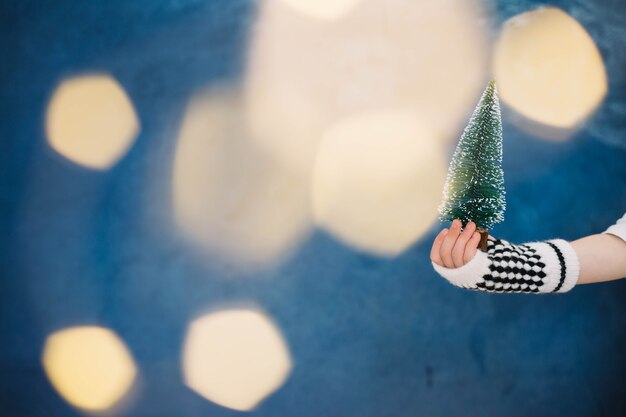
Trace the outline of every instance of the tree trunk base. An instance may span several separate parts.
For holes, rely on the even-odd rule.
[[[488,251],[487,250],[488,236],[488,229],[477,229],[481,237],[478,247],[478,248],[484,252]]]

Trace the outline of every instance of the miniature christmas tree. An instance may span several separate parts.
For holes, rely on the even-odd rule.
[[[443,200],[439,208],[440,220],[445,221],[460,219],[464,226],[470,221],[474,221],[481,236],[479,248],[485,250],[487,246],[488,229],[502,221],[505,208],[505,192],[502,165],[502,128],[500,110],[495,81],[492,80],[486,88],[470,120],[463,133],[452,158],[443,192]]]

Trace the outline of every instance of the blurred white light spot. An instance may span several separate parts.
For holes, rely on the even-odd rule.
[[[255,267],[279,261],[291,251],[310,230],[309,178],[296,176],[266,155],[250,140],[241,112],[241,100],[238,94],[219,90],[213,90],[195,96],[188,107],[179,134],[173,167],[172,193],[176,222],[186,236],[215,254],[234,260],[242,268]]]
[[[108,75],[90,75],[76,77],[63,82],[56,90],[48,106],[46,126],[48,140],[51,147],[66,158],[78,164],[95,169],[105,169],[116,163],[128,150],[133,143],[139,131],[139,124],[132,103],[120,85]]]
[[[322,134],[336,121],[357,113],[384,108],[414,108],[425,127],[443,141],[458,137],[458,130],[463,127],[485,83],[488,67],[487,38],[485,34],[486,19],[478,1],[456,0],[441,1],[363,0],[339,21],[327,22],[294,18],[293,13],[276,1],[267,1],[262,4],[250,49],[245,88],[248,117],[254,140],[264,149],[295,171],[310,174]]]
[[[68,328],[54,333],[47,338],[43,353],[43,363],[44,369],[53,386],[66,401],[75,406],[88,410],[105,410],[116,404],[128,391],[136,376],[136,370],[133,359],[125,345],[114,333],[107,329],[89,326]]]
[[[314,18],[324,20],[334,20],[339,18],[349,12],[361,0],[279,0],[281,1],[290,7],[304,15]]]
[[[601,102],[607,91],[607,78],[602,58],[592,38],[576,20],[558,8],[541,8],[514,17],[505,22],[494,56],[494,71],[501,99],[524,117],[547,126],[566,129],[574,127],[585,119]]]
[[[222,406],[242,411],[251,410],[283,384],[291,371],[292,365],[288,349],[279,331],[271,321],[262,313],[252,310],[226,310],[208,314],[193,321],[189,327],[182,358],[185,384],[205,398]]]
[[[399,110],[365,113],[345,120],[332,127],[323,138],[316,161],[313,185],[314,216],[318,223],[344,241],[358,248],[382,255],[394,255],[405,249],[428,229],[436,218],[446,171],[441,145],[419,124],[414,111]]]

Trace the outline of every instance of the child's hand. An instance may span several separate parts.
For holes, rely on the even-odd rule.
[[[461,229],[461,221],[455,219],[452,224],[449,230],[445,228],[441,231],[435,239],[431,251],[430,260],[438,265],[450,268],[458,268],[469,262],[475,256],[480,239],[480,235],[476,230],[476,224],[470,221],[462,232]]]

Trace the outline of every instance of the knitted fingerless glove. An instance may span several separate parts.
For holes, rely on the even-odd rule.
[[[469,289],[492,292],[517,293],[561,293],[566,292],[573,288],[579,277],[579,264],[577,254],[567,241],[559,239],[515,245],[503,240],[490,240],[486,252],[479,250],[471,261],[459,268],[446,268],[433,263],[434,269],[441,275],[453,284],[460,287]]]

